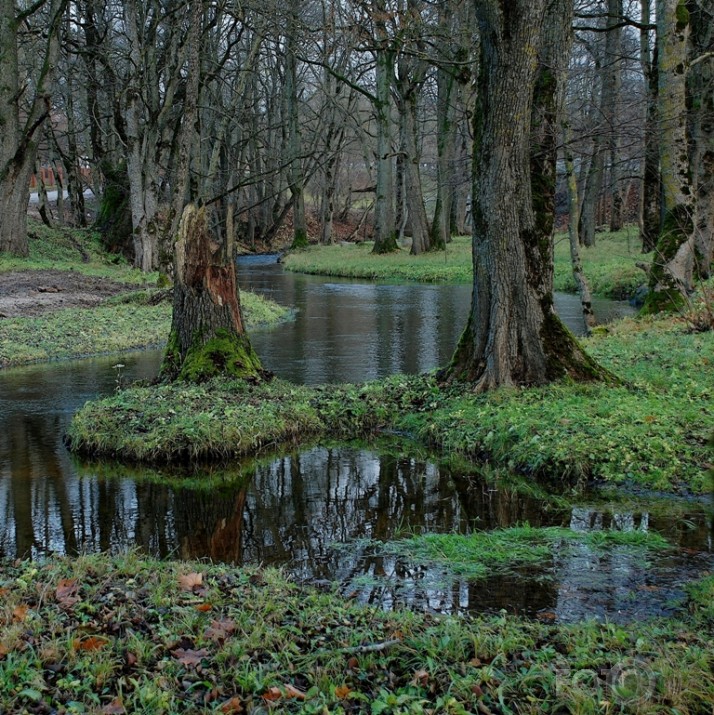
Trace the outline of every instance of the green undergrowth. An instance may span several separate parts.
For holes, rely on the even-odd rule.
[[[612,552],[616,547],[636,552],[658,552],[671,548],[666,539],[658,534],[651,532],[607,530],[587,532],[578,532],[562,527],[537,528],[526,525],[490,531],[479,531],[468,535],[450,534],[427,534],[387,544],[388,549],[418,563],[447,565],[450,572],[472,579],[484,578],[494,574],[527,566],[543,568],[551,562],[556,551],[562,554],[571,546],[587,546],[597,553]]]
[[[478,617],[443,617],[398,610],[388,612],[352,604],[336,594],[320,592],[289,582],[277,571],[183,562],[160,562],[132,554],[111,557],[106,555],[0,564],[0,712],[115,713],[161,715],[184,713],[370,713],[377,715],[536,713],[691,715],[708,712],[714,699],[711,581],[693,585],[690,612],[674,619],[636,622],[622,626],[606,623],[546,624],[506,615]]]
[[[647,283],[648,276],[636,263],[649,264],[653,254],[642,254],[637,227],[631,226],[617,232],[597,234],[595,246],[580,248],[584,272],[593,293],[613,299],[629,299],[640,286]],[[573,276],[568,236],[564,234],[556,234],[554,256],[554,288],[558,291],[575,293],[578,289]]]
[[[94,308],[68,308],[38,317],[7,318],[0,321],[0,367],[49,360],[62,359],[126,351],[165,344],[168,336],[171,320],[171,306],[168,300],[152,306],[149,301],[154,291],[140,291],[113,297]],[[248,330],[282,322],[290,318],[291,311],[248,291],[240,293]]]
[[[108,253],[103,247],[98,233],[89,229],[65,228],[49,228],[40,222],[28,218],[28,234],[29,254],[28,258],[19,258],[0,253],[0,273],[10,271],[43,270],[69,270],[92,276],[105,277],[117,282],[138,285],[156,284],[158,273],[147,274],[133,268],[120,256]]]
[[[383,255],[371,254],[373,243],[364,243],[330,246],[315,246],[288,254],[283,261],[286,268],[295,272],[375,280],[392,280],[397,279],[422,282],[470,282],[472,274],[471,241],[470,237],[455,237],[445,251],[437,251],[411,257],[408,249],[401,249],[397,252]],[[593,292],[603,296],[618,299],[628,299],[647,279],[646,273],[636,266],[637,262],[649,263],[651,256],[642,255],[636,227],[629,227],[616,233],[598,234],[595,247],[581,249],[584,271]],[[577,287],[573,278],[568,239],[564,234],[557,234],[555,240],[555,291],[576,292]]]

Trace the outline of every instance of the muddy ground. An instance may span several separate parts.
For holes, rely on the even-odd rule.
[[[103,278],[87,276],[73,271],[44,270],[42,271],[14,271],[0,274],[0,318],[5,317],[35,316],[70,307],[93,307],[108,297],[131,290],[129,286]]]

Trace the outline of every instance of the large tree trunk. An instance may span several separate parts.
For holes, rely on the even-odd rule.
[[[641,23],[644,27],[640,32],[640,58],[647,91],[647,101],[644,134],[644,163],[640,210],[640,234],[642,242],[642,250],[646,253],[654,250],[660,230],[661,218],[661,195],[659,165],[659,136],[657,120],[658,77],[656,43],[654,53],[651,47],[649,26],[651,21],[651,0],[641,0]]]
[[[374,254],[386,253],[398,250],[396,235],[394,203],[394,178],[391,139],[391,77],[393,73],[394,54],[386,45],[389,40],[384,20],[377,20],[375,25],[381,45],[376,49],[376,100],[374,104],[377,134],[377,173],[375,199]],[[383,3],[379,2],[376,9],[386,14]]]
[[[693,284],[695,253],[693,218],[695,206],[690,174],[687,128],[686,95],[686,77],[687,53],[690,35],[690,17],[683,0],[658,0],[657,11],[659,79],[658,110],[660,129],[660,164],[662,187],[662,204],[664,219],[650,273],[650,290],[643,308],[644,312],[651,313],[679,308]]]
[[[449,372],[450,377],[474,382],[478,392],[502,386],[542,384],[567,375],[578,380],[599,378],[605,374],[586,356],[554,312],[552,290],[552,233],[555,180],[555,112],[559,70],[567,56],[572,6],[569,0],[493,0],[475,5],[481,31],[481,53],[475,121],[474,158],[475,163],[473,252],[474,272],[472,304],[467,326],[455,353]]]
[[[714,8],[703,0],[689,0],[692,37],[692,55],[689,74],[690,134],[692,153],[690,158],[691,176],[696,199],[694,224],[695,272],[698,278],[711,277],[714,255]]]
[[[57,31],[63,4],[60,0],[53,0],[48,9],[50,22],[47,30],[43,56],[39,58],[40,69],[35,76],[21,80],[19,65],[18,24],[14,0],[0,0],[0,253],[5,252],[20,256],[28,255],[27,226],[27,208],[29,197],[30,178],[34,170],[38,144],[42,134],[42,128],[50,112],[50,74],[55,65],[58,51],[58,36]],[[20,104],[29,103],[30,110],[21,117]],[[29,87],[34,87],[34,96],[28,97]]]
[[[160,376],[164,380],[184,380],[198,382],[220,375],[244,378],[256,378],[263,375],[259,359],[253,350],[245,332],[236,279],[232,245],[222,246],[214,241],[208,229],[205,207],[198,208],[190,204],[184,210],[175,247],[175,278],[172,326]]]

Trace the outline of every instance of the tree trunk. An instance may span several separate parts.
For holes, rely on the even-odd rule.
[[[36,76],[21,79],[19,64],[18,29],[14,0],[0,0],[0,128],[0,237],[0,253],[6,252],[19,256],[27,256],[29,251],[27,236],[27,211],[30,181],[35,165],[38,144],[42,133],[42,128],[50,112],[50,74],[55,65],[58,51],[58,36],[57,31],[63,4],[60,0],[53,0],[49,7],[49,26],[45,35],[46,42],[40,62],[40,69]],[[21,116],[20,105],[29,104],[30,109]],[[34,95],[28,96],[30,86],[34,86]]]
[[[378,40],[384,45],[376,49],[376,95],[375,110],[377,129],[377,173],[375,203],[375,231],[373,252],[379,254],[398,250],[395,227],[393,162],[391,140],[391,77],[393,73],[393,52],[385,46],[388,41],[387,31],[384,21],[375,22],[378,34]]]
[[[643,308],[645,314],[675,309],[681,306],[693,284],[695,251],[693,221],[694,199],[690,176],[687,128],[686,95],[686,74],[687,52],[690,34],[690,17],[683,0],[658,0],[657,9],[659,77],[658,108],[660,131],[660,166],[662,185],[663,222],[650,274],[650,290]]]
[[[207,224],[205,207],[198,208],[190,204],[184,210],[175,247],[175,276],[172,326],[160,375],[166,381],[181,380],[198,382],[220,375],[242,378],[259,378],[265,374],[245,332],[236,279],[232,244],[221,246],[213,240]]]
[[[623,224],[623,201],[620,183],[620,170],[619,163],[621,158],[619,121],[618,112],[622,79],[622,29],[620,25],[623,15],[623,0],[608,0],[608,31],[606,37],[605,80],[603,86],[603,108],[608,136],[608,145],[610,168],[610,232],[620,231]]]
[[[651,0],[641,0],[641,21],[643,28],[640,33],[640,58],[647,91],[647,99],[644,136],[644,163],[640,210],[640,232],[643,253],[648,253],[655,249],[661,221],[661,192],[659,166],[659,135],[657,121],[657,107],[658,85],[657,58],[656,43],[654,53],[651,47],[649,25],[651,21]]]
[[[694,220],[695,273],[698,278],[707,278],[711,276],[714,257],[714,21],[712,8],[706,10],[704,0],[689,0],[692,37],[692,55],[688,79],[690,114],[690,137],[692,152],[690,159],[690,169],[696,200]]]
[[[475,5],[481,32],[477,104],[474,125],[474,171],[473,250],[474,274],[472,304],[468,322],[449,369],[449,377],[473,382],[478,392],[502,386],[542,384],[566,376],[580,380],[601,378],[606,374],[587,356],[554,313],[552,289],[552,235],[555,183],[555,114],[558,70],[566,62],[572,7],[570,0],[515,0],[508,2],[493,0]]]
[[[454,112],[452,95],[456,81],[452,73],[442,68],[437,68],[437,105],[436,109],[437,153],[437,190],[436,201],[430,233],[431,244],[435,247],[443,248],[450,239],[450,224],[453,184],[453,168],[455,137],[453,116]]]

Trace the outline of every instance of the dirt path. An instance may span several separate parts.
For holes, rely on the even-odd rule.
[[[0,273],[0,317],[36,316],[68,307],[91,307],[97,305],[107,297],[132,290],[129,286],[103,278],[93,277],[70,271],[47,270],[43,271],[19,271]]]

